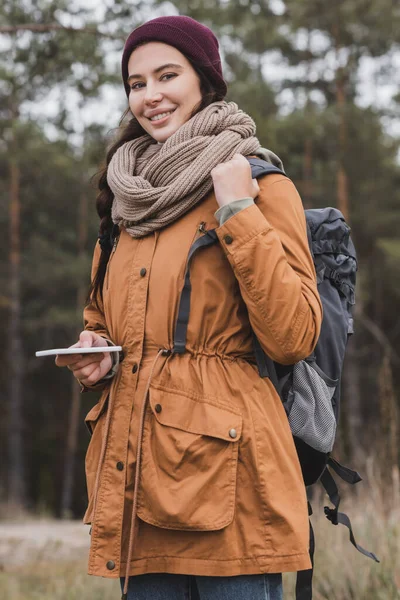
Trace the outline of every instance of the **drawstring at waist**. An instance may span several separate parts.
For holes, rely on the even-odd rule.
[[[127,594],[129,578],[129,570],[132,554],[136,529],[137,498],[140,475],[141,459],[141,449],[143,434],[148,395],[152,377],[158,360],[161,355],[168,356],[171,354],[171,350],[161,348],[158,352],[153,362],[149,376],[147,381],[142,403],[140,418],[137,449],[136,469],[135,478],[132,516],[130,528],[128,553],[124,588],[122,596],[122,600],[127,600]],[[92,522],[95,523],[95,515],[97,504],[97,500],[100,482],[100,475],[106,452],[113,405],[113,394],[110,393],[104,433],[96,475],[93,496],[93,501]]]
[[[121,600],[127,600],[127,596],[129,580],[129,570],[132,554],[136,530],[137,498],[140,475],[141,461],[141,450],[147,404],[149,389],[151,381],[157,361],[161,355],[169,355],[172,351],[165,349],[160,349],[153,363],[150,374],[148,378],[142,403],[140,418],[137,448],[136,467],[134,488],[133,505],[130,529],[128,555],[127,559],[125,580],[123,592]]]

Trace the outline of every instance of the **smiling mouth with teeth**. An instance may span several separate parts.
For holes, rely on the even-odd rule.
[[[149,119],[151,122],[160,120],[166,117],[167,116],[171,115],[174,111],[167,111],[169,112],[161,113]]]

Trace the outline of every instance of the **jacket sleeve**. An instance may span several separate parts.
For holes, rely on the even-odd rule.
[[[90,302],[86,305],[83,311],[83,322],[85,330],[93,331],[103,337],[109,346],[115,345],[111,339],[106,326],[102,303],[99,307],[95,306],[91,298]],[[118,370],[119,364],[121,358],[119,352],[111,353],[112,363],[112,367],[104,377],[94,384],[90,386],[85,385],[81,383],[81,393],[89,391],[96,391],[103,390],[114,376]],[[93,281],[97,270],[98,263],[100,258],[101,250],[97,241],[94,251],[91,272],[91,281]]]
[[[242,296],[247,306],[251,325],[263,349],[270,358],[282,364],[293,364],[311,354],[318,340],[322,318],[322,306],[317,289],[315,269],[308,244],[305,215],[300,197],[293,183],[279,174],[263,176],[258,180],[260,192],[254,204],[239,211],[215,230],[239,283]]]

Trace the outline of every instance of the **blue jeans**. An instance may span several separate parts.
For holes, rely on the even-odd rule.
[[[263,574],[234,576],[230,577],[197,576],[157,573],[129,577],[128,600],[282,600],[283,596],[282,579],[282,574]],[[121,578],[121,589],[123,589],[125,578]]]

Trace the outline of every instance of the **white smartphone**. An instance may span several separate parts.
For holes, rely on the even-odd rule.
[[[51,349],[39,351],[35,353],[36,357],[47,356],[59,355],[78,354],[83,354],[103,352],[113,352],[122,351],[122,346],[106,346],[98,347],[86,347],[82,348],[76,347],[72,347],[55,349]]]

